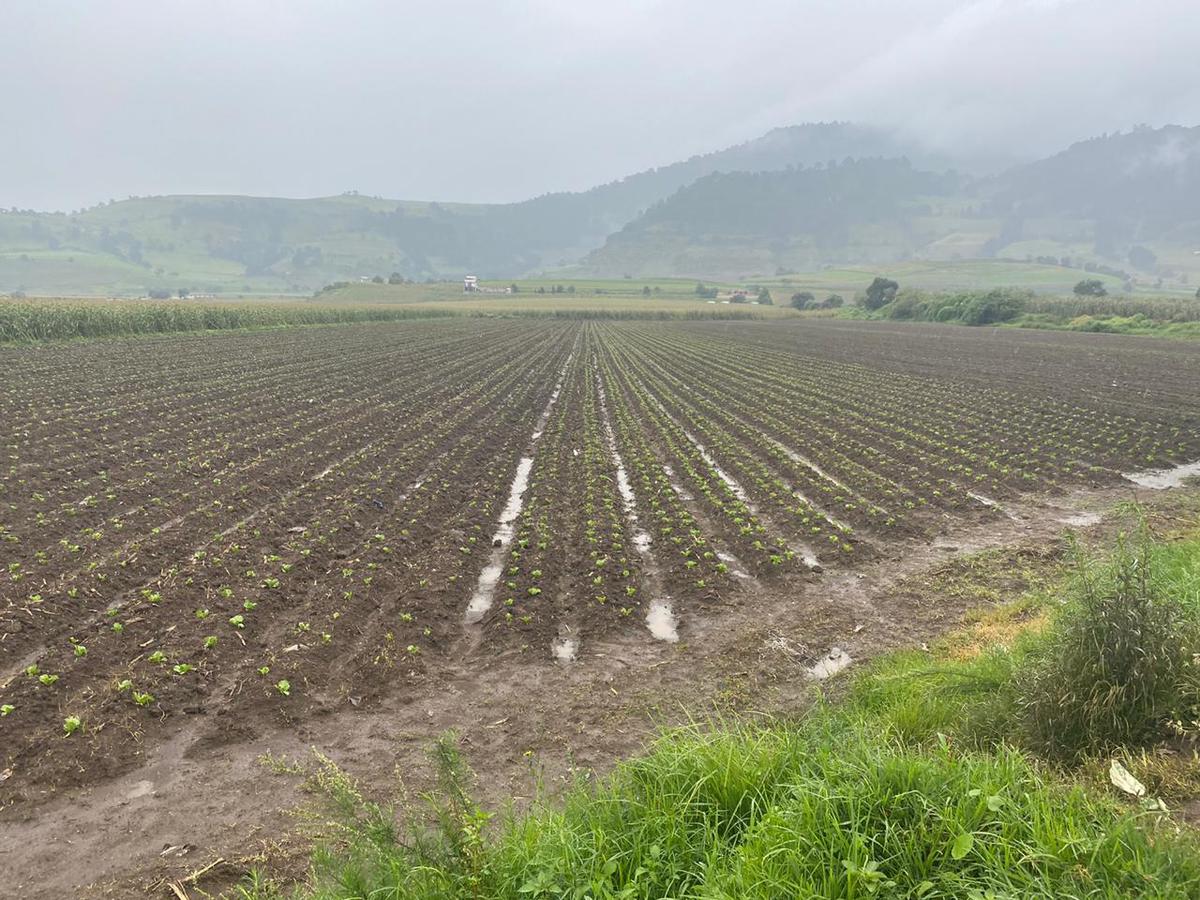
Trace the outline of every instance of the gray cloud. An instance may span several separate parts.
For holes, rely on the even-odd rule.
[[[350,189],[393,197],[453,200],[513,200],[550,190],[579,188],[753,137],[773,126],[844,118],[896,127],[939,148],[1030,155],[1048,152],[1074,139],[1139,123],[1200,123],[1200,20],[1193,0],[824,0],[490,0],[356,0],[7,0],[0,9],[0,206],[68,209],[127,194],[222,192],[314,197]]]

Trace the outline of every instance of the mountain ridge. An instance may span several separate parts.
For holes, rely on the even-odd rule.
[[[836,121],[778,128],[750,141],[628,176],[581,192],[555,192],[508,205],[391,200],[354,193],[307,199],[211,195],[176,195],[111,202],[70,215],[8,210],[0,215],[0,292],[126,293],[165,288],[207,292],[310,292],[326,282],[394,272],[411,279],[454,277],[470,272],[491,279],[548,271],[582,271],[592,274],[741,275],[781,268],[923,257],[938,259],[996,255],[1015,245],[1029,256],[1068,251],[1077,255],[1091,241],[1097,254],[1116,258],[1136,241],[1185,243],[1195,230],[1183,192],[1155,189],[1153,203],[1146,203],[1147,185],[1159,185],[1162,166],[1126,180],[1130,216],[1097,215],[1078,199],[1125,155],[1173,146],[1187,186],[1194,184],[1200,130],[1171,126],[1101,136],[999,173],[937,175],[962,168],[962,162],[870,126]],[[863,160],[907,160],[885,169],[902,182],[919,172],[954,179],[953,190],[936,190],[931,199],[910,186],[902,200],[885,180],[872,183],[905,213],[874,222],[855,215],[804,190],[841,174],[840,192],[852,189],[843,172],[885,171]],[[1071,194],[1063,168],[1089,173]],[[1048,229],[1039,220],[1066,212],[1070,222]],[[1075,163],[1080,153],[1098,161],[1091,168]]]

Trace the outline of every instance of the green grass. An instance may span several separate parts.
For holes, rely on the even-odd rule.
[[[394,809],[366,801],[346,775],[323,759],[313,781],[335,826],[298,895],[309,898],[678,898],[911,897],[915,898],[1122,897],[1182,898],[1200,896],[1200,848],[1195,831],[1177,828],[1157,804],[1131,804],[1093,775],[1088,763],[1114,751],[1140,772],[1135,749],[1172,732],[1171,715],[1194,699],[1189,636],[1200,619],[1200,537],[1175,542],[1133,541],[1102,558],[1089,557],[1081,573],[983,616],[929,651],[892,653],[853,678],[838,702],[821,701],[798,721],[765,724],[722,723],[672,730],[598,784],[580,782],[558,803],[543,802],[528,814],[491,817],[470,799],[470,777],[450,735],[434,749],[440,780],[422,820],[408,810],[409,830],[398,832]],[[1083,766],[1062,767],[1063,755],[1038,737],[1045,727],[1063,729]],[[263,899],[284,894],[261,879],[242,896]],[[1039,695],[1055,684],[1047,706]],[[1183,779],[1190,796],[1199,786]]]
[[[1200,853],[1192,835],[1176,836],[1166,824],[1131,814],[1114,800],[1061,781],[1013,748],[989,753],[965,751],[945,739],[931,747],[913,746],[870,721],[824,706],[793,727],[686,728],[665,734],[642,757],[623,763],[598,786],[579,785],[559,804],[499,820],[490,839],[481,832],[489,818],[462,791],[461,763],[449,738],[438,747],[446,777],[425,826],[402,837],[396,833],[392,809],[365,801],[351,782],[325,760],[314,780],[336,822],[335,843],[316,855],[309,885],[298,895],[311,898],[634,898],[927,897],[1190,897],[1200,888]],[[262,882],[244,895],[264,899],[283,895]]]
[[[1113,553],[1102,557],[1075,551],[1070,575],[1052,589],[1001,610],[998,617],[1017,616],[1033,620],[1037,627],[1013,629],[1014,638],[987,643],[976,652],[960,653],[952,640],[935,663],[926,652],[893,653],[873,666],[872,675],[855,683],[852,703],[910,742],[925,743],[941,733],[975,749],[991,749],[1004,742],[1020,746],[1044,759],[1071,765],[1102,754],[1144,747],[1183,734],[1200,735],[1200,536],[1164,543],[1143,533],[1121,539]]]

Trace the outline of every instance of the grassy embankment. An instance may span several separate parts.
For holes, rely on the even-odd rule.
[[[298,896],[308,898],[686,898],[877,897],[955,898],[1200,896],[1200,845],[1195,831],[1168,811],[1200,792],[1200,765],[1194,753],[1200,696],[1200,541],[1193,511],[1187,533],[1153,536],[1141,525],[1103,556],[1079,552],[1050,585],[993,609],[930,649],[890,654],[844,682],[797,721],[750,724],[724,722],[672,731],[598,784],[580,783],[561,802],[494,819],[469,796],[470,777],[449,736],[434,751],[441,777],[426,818],[405,809],[410,825],[400,829],[393,808],[364,800],[348,777],[322,759],[311,777],[333,824]],[[257,900],[291,895],[260,878],[240,895]],[[1137,799],[1109,782],[1124,779],[1115,761],[1145,784]]]

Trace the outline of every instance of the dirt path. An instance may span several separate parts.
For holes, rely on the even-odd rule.
[[[223,743],[212,738],[221,731],[221,713],[197,716],[171,740],[148,751],[141,766],[94,786],[0,812],[0,898],[172,897],[166,882],[210,867],[187,888],[193,898],[226,889],[256,863],[295,875],[304,871],[304,845],[287,810],[307,801],[295,777],[283,777],[259,761],[265,754],[303,760],[317,747],[373,791],[386,795],[403,772],[406,788],[419,787],[430,739],[451,728],[459,732],[486,804],[529,799],[537,774],[551,790],[569,782],[578,769],[605,771],[617,760],[636,752],[659,727],[719,710],[776,714],[802,709],[815,686],[802,670],[819,662],[834,647],[858,662],[895,646],[920,644],[958,623],[977,599],[957,594],[915,596],[910,584],[924,584],[950,561],[989,547],[1049,547],[1069,525],[1095,527],[1095,517],[1120,499],[1165,495],[1129,486],[1005,504],[1009,516],[963,528],[931,544],[909,544],[857,571],[794,578],[774,591],[740,593],[716,608],[690,610],[675,645],[654,640],[645,632],[582,645],[575,663],[555,663],[546,648],[497,654],[485,645],[431,666],[421,680],[382,688],[373,704],[333,703],[293,728],[271,728],[251,741]]]

